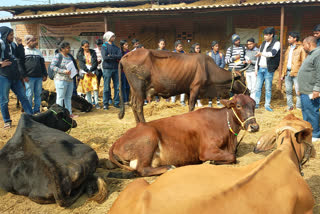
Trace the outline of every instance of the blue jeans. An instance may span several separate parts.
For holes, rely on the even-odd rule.
[[[112,79],[114,87],[114,106],[119,105],[119,84],[118,69],[103,69],[103,78],[104,82],[103,97],[103,104],[104,106],[108,106],[109,105],[108,102],[109,97],[111,97],[110,83],[111,79]]]
[[[125,102],[129,102],[130,88],[130,86],[128,82],[124,72],[121,72],[121,80],[122,84],[121,86],[123,97],[123,101]]]
[[[33,104],[33,99],[34,97],[34,102],[33,113],[39,113],[40,111],[41,100],[42,84],[42,77],[29,77],[29,82],[25,82],[26,91],[26,95],[28,99],[31,106],[32,108]]]
[[[9,100],[9,91],[10,89],[15,93],[17,97],[20,101],[24,110],[27,114],[32,114],[32,109],[28,100],[25,93],[25,89],[23,87],[21,80],[11,80],[5,77],[0,75],[0,104],[2,117],[5,123],[7,122],[11,122],[8,106]]]
[[[311,100],[307,94],[301,94],[301,104],[303,119],[311,123],[313,129],[312,136],[312,137],[316,138],[320,138],[319,120],[319,116],[320,98],[318,98]]]
[[[58,80],[54,80],[56,89],[56,95],[57,93],[56,100],[56,104],[63,106],[67,109],[69,110],[70,114],[72,114],[72,110],[71,101],[74,85],[73,81],[66,81]]]
[[[260,101],[262,88],[265,81],[265,107],[270,107],[272,92],[272,83],[274,72],[268,72],[268,69],[266,68],[259,68],[257,76],[256,88],[256,92],[255,99],[257,105],[259,105]]]
[[[285,78],[285,83],[286,91],[287,103],[288,107],[293,107],[293,86],[294,84],[296,94],[297,94],[299,88],[298,87],[298,77],[290,76],[290,72],[288,71],[287,70],[287,74]],[[301,108],[301,103],[300,96],[296,95],[297,96],[297,100],[296,105],[297,108]]]

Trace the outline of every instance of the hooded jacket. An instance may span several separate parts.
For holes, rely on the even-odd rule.
[[[14,30],[10,28],[3,26],[4,27],[0,27],[0,37],[3,42],[0,43],[0,55],[1,61],[8,60],[12,62],[12,64],[8,66],[4,67],[0,67],[0,75],[12,80],[16,80],[26,76],[25,74],[24,61],[25,54],[24,53],[24,48],[22,44],[21,44],[17,46],[14,42],[10,43],[7,40],[8,35]],[[2,58],[2,50],[4,50],[3,53],[4,53]]]

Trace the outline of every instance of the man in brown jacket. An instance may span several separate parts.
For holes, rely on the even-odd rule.
[[[300,97],[297,93],[299,91],[298,82],[297,78],[300,67],[306,56],[306,54],[303,48],[302,44],[299,40],[300,36],[299,33],[295,32],[290,32],[288,38],[289,47],[288,48],[285,53],[285,57],[282,70],[282,80],[286,79],[285,80],[286,91],[287,103],[288,106],[287,109],[289,111],[293,110],[293,100],[292,96],[293,92],[293,83],[295,88],[297,99],[296,106],[296,108],[301,108],[301,102]]]

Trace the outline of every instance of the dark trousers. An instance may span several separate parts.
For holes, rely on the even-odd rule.
[[[128,82],[124,72],[121,72],[121,86],[123,97],[123,101],[125,102],[129,102],[130,88],[130,86]]]

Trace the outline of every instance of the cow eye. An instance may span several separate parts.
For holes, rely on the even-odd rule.
[[[241,107],[238,103],[236,106],[239,110]]]

